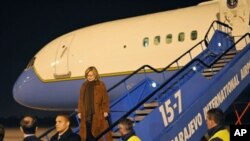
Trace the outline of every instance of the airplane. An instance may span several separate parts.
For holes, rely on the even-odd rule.
[[[84,81],[84,70],[90,66],[96,66],[102,79],[108,89],[138,68],[146,64],[159,69],[163,68],[200,41],[203,40],[209,26],[214,20],[218,20],[229,25],[233,28],[232,35],[236,38],[241,36],[250,31],[250,0],[211,0],[194,6],[162,12],[129,18],[94,25],[76,30],[61,36],[48,43],[32,58],[28,65],[16,81],[13,88],[13,97],[18,103],[27,107],[44,110],[57,111],[71,111],[77,109],[78,98],[81,86]],[[118,98],[125,90],[119,87],[114,91],[109,94],[111,103]],[[127,83],[125,87],[132,87],[138,80],[136,77]],[[176,70],[174,66],[168,71],[169,75]],[[179,62],[181,66],[185,65],[188,61]],[[151,74],[155,80],[160,79]],[[197,49],[196,55],[200,52]],[[137,74],[138,78],[141,74]]]

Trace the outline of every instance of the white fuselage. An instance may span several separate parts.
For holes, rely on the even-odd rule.
[[[35,57],[34,69],[41,80],[46,82],[55,81],[60,81],[61,78],[68,79],[78,79],[84,77],[84,70],[90,66],[96,66],[98,69],[101,76],[118,75],[131,72],[143,65],[147,64],[157,68],[163,68],[201,40],[203,39],[209,25],[216,19],[216,15],[219,11],[219,7],[216,3],[211,4],[170,11],[153,14],[132,18],[105,23],[92,26],[80,29],[67,34],[60,37],[51,42],[42,49]],[[197,39],[191,40],[191,31],[197,31]],[[184,34],[184,41],[178,41],[178,36],[182,31]],[[166,43],[166,36],[170,34],[172,35],[172,39],[171,43]],[[148,38],[149,40],[147,48],[143,46],[143,39]],[[157,46],[154,42],[156,36],[160,36],[160,42]],[[66,46],[65,52],[62,46]],[[66,74],[71,73],[70,76]]]
[[[249,31],[249,21],[250,13],[248,0],[240,0],[235,8],[229,8],[226,4],[226,0],[213,0],[191,7],[152,14],[125,19],[98,24],[80,29],[61,36],[44,46],[33,58],[29,66],[19,78],[16,83],[13,90],[14,98],[20,103],[29,107],[47,109],[58,109],[67,107],[68,105],[77,103],[77,99],[79,94],[80,81],[84,78],[84,70],[90,66],[95,66],[102,77],[107,77],[120,76],[128,74],[142,66],[147,64],[155,68],[163,68],[203,39],[211,23],[215,20],[219,20],[233,26],[233,34],[239,36]],[[56,104],[56,101],[41,101],[49,97],[57,97],[64,96],[69,99],[64,98],[65,106],[63,107],[61,102]],[[190,59],[180,61],[178,65],[184,66]],[[33,101],[26,102],[27,97],[33,97]],[[193,57],[201,51],[197,50],[192,53]],[[37,77],[36,83],[32,83],[32,77]],[[29,73],[32,67],[32,74]],[[239,24],[243,28],[238,28]],[[107,84],[109,87],[113,84]],[[34,103],[39,101],[39,104]]]

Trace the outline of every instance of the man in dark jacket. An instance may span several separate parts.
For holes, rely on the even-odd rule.
[[[70,127],[70,120],[68,116],[66,115],[58,115],[56,118],[56,129],[57,133],[52,137],[50,141],[81,141],[81,139],[79,135],[72,132],[72,131]]]
[[[35,135],[35,134],[37,130],[37,119],[35,117],[31,116],[24,116],[20,122],[20,129],[21,131],[24,135],[24,137],[23,141],[40,141]]]
[[[225,128],[224,124],[225,118],[224,114],[221,109],[217,108],[212,108],[214,109],[211,109],[207,112],[206,121],[208,129],[208,131],[209,141],[229,141],[229,131]]]

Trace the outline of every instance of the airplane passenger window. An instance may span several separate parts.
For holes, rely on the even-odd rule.
[[[179,42],[183,42],[185,39],[185,33],[184,32],[180,32],[178,36],[178,40]]]
[[[227,4],[229,8],[235,8],[237,6],[238,2],[238,0],[227,0]]]
[[[143,40],[143,45],[144,47],[148,47],[149,45],[149,38],[147,37],[146,36]]]
[[[160,36],[155,36],[154,40],[154,44],[157,45],[161,44],[160,43]]]
[[[168,44],[172,43],[172,34],[168,34],[166,37],[166,43]]]
[[[197,30],[193,30],[191,33],[191,40],[196,40],[198,35]]]

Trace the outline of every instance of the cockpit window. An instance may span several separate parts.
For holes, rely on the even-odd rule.
[[[34,56],[29,62],[26,68],[27,69],[33,67],[34,63],[36,58]]]

